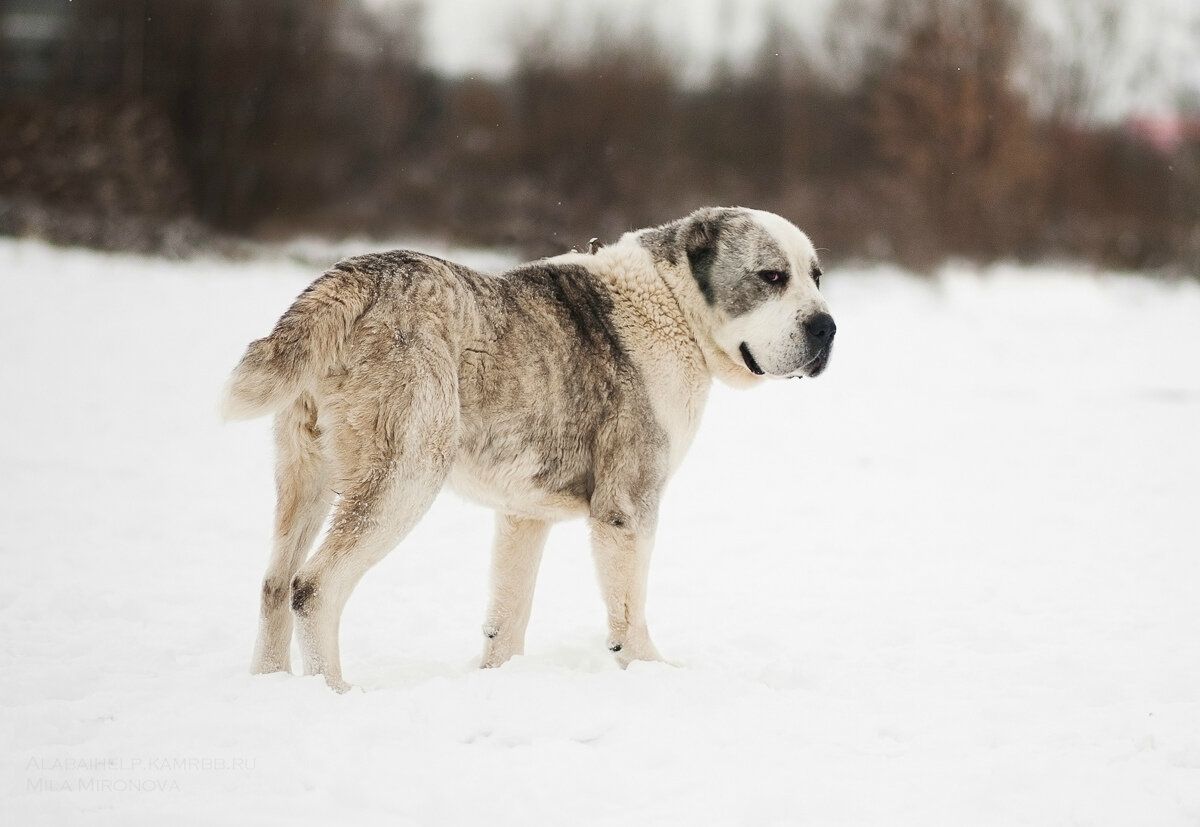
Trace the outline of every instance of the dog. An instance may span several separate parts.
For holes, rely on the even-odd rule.
[[[227,420],[275,414],[277,504],[273,549],[262,586],[260,626],[252,664],[254,674],[289,670],[294,617],[306,675],[322,675],[332,688],[345,691],[339,659],[339,624],[344,605],[361,576],[409,534],[445,484],[496,510],[496,527],[481,667],[497,667],[522,651],[541,553],[551,522],[585,515],[607,614],[608,646],[623,669],[634,660],[662,660],[645,623],[647,571],[663,488],[692,441],[714,376],[733,386],[752,386],[768,378],[815,377],[826,369],[837,327],[818,288],[822,272],[813,243],[796,226],[775,214],[743,208],[704,208],[672,223],[626,233],[614,243],[524,264],[500,275],[489,275],[419,252],[397,251],[352,257],[337,264],[301,293],[267,337],[252,342],[228,382],[223,409]],[[314,554],[305,559],[332,507],[330,525]]]

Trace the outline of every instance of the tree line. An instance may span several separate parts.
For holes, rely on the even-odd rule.
[[[357,0],[222,2],[218,0],[95,0],[78,11],[54,56],[52,78],[37,91],[0,98],[0,231],[29,231],[107,246],[160,245],[164,226],[192,226],[197,232],[273,239],[301,232],[387,236],[422,233],[542,255],[673,218],[704,204],[744,204],[777,211],[804,227],[833,258],[885,258],[924,268],[950,256],[983,260],[1069,258],[1110,266],[1200,272],[1200,140],[1194,135],[1166,151],[1118,125],[1090,123],[1081,114],[1069,76],[1028,78],[1030,44],[1037,40],[1017,4],[1004,0],[964,4],[941,0],[841,0],[830,22],[840,66],[818,65],[782,19],[773,19],[754,59],[745,68],[718,67],[706,84],[687,83],[671,53],[649,28],[622,33],[601,26],[589,44],[565,46],[549,27],[523,34],[515,70],[508,78],[440,77],[423,63],[418,4],[399,5],[383,16],[366,12]]]

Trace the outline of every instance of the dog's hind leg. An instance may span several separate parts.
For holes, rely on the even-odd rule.
[[[339,644],[340,617],[351,592],[366,571],[390,552],[408,533],[432,504],[445,478],[448,463],[429,461],[418,454],[407,457],[393,457],[381,465],[369,469],[367,478],[348,487],[337,505],[329,532],[315,553],[301,568],[292,581],[292,608],[295,612],[305,674],[322,674],[330,686],[340,691],[348,688],[341,675]]]
[[[304,396],[277,414],[275,425],[277,501],[273,547],[262,589],[259,631],[251,666],[253,674],[290,670],[290,648],[293,626],[289,597],[292,578],[307,554],[329,510],[332,497],[328,462],[321,452],[316,408],[310,397]]]
[[[348,379],[333,407],[340,411],[328,435],[343,481],[335,483],[342,489],[328,533],[312,557],[300,568],[292,582],[292,603],[306,675],[322,674],[330,686],[342,692],[349,686],[342,680],[338,637],[341,614],[348,597],[363,574],[396,546],[424,515],[442,487],[457,449],[459,421],[457,378],[447,354],[414,348],[407,350],[391,376],[371,375]]]
[[[487,668],[500,666],[514,655],[524,653],[524,638],[530,615],[536,577],[549,527],[546,521],[498,512],[496,516],[496,532],[491,571],[490,598],[483,630],[486,639],[481,666]]]

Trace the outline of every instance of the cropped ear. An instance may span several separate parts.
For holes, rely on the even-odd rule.
[[[714,253],[723,217],[720,211],[712,208],[696,211],[686,219],[686,225],[682,234],[685,248],[689,261],[694,263],[696,259]]]
[[[703,295],[711,305],[715,300],[711,280],[711,270],[716,257],[718,240],[723,226],[725,217],[722,211],[712,208],[698,211],[688,218],[682,235],[684,246],[692,273]]]

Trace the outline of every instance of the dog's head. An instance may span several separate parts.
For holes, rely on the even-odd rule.
[[[819,290],[821,270],[815,248],[806,235],[790,222],[772,213],[740,208],[709,208],[698,211],[675,225],[673,246],[686,254],[687,264],[709,311],[712,341],[735,363],[755,375],[784,378],[819,375],[827,366],[837,327]]]

